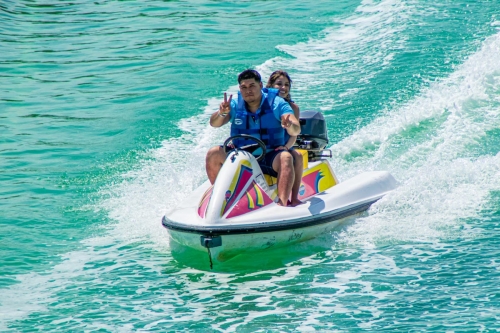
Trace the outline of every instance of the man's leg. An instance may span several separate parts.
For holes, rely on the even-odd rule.
[[[293,158],[294,162],[294,180],[291,192],[291,206],[296,206],[302,203],[303,202],[298,199],[298,195],[302,179],[303,169],[303,157],[301,154],[294,150],[291,151]]]
[[[291,193],[294,180],[294,175],[293,158],[291,154],[287,151],[281,151],[274,159],[272,165],[273,169],[278,172],[278,196],[279,198],[278,205],[284,206],[288,206],[288,200]]]
[[[206,170],[209,181],[214,185],[217,176],[226,158],[226,154],[221,146],[213,146],[208,152],[206,156]]]

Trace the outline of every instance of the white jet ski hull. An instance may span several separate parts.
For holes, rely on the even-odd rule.
[[[347,218],[365,211],[375,202],[397,187],[397,181],[386,171],[374,171],[363,173],[320,192],[303,200],[303,204],[296,207],[282,207],[272,202],[256,210],[237,216],[227,218],[231,213],[220,214],[212,218],[207,218],[212,202],[208,205],[206,215],[200,214],[200,198],[211,191],[213,197],[217,189],[206,182],[201,186],[186,200],[184,205],[164,216],[162,223],[168,230],[171,239],[181,245],[205,252],[208,250],[213,260],[223,262],[243,252],[259,251],[283,246],[311,239],[335,229]],[[310,163],[311,167],[317,167],[319,163],[328,163],[324,161],[315,163]],[[217,207],[216,211],[220,213],[221,209]],[[217,196],[223,196],[223,191]]]

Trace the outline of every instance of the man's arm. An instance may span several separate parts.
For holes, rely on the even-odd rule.
[[[210,118],[210,125],[213,127],[220,127],[226,124],[230,121],[230,118],[229,113],[231,109],[231,104],[232,96],[231,94],[228,100],[227,97],[227,93],[224,93],[224,101],[220,104],[219,109],[218,111],[213,113]]]
[[[229,122],[231,117],[227,114],[224,115],[220,110],[215,112],[211,115],[210,120],[210,125],[213,127],[220,127],[228,123]]]

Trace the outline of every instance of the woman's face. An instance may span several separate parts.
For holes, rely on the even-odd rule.
[[[279,76],[275,81],[272,88],[279,89],[279,96],[283,98],[287,97],[290,91],[290,83],[286,76]]]

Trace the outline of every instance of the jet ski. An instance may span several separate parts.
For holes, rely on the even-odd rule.
[[[245,252],[262,251],[311,239],[335,229],[347,218],[365,211],[374,203],[396,188],[398,183],[388,171],[377,171],[365,172],[339,183],[327,159],[332,157],[331,150],[325,148],[328,143],[326,123],[322,114],[316,111],[303,111],[300,118],[301,132],[297,139],[296,150],[303,156],[304,167],[299,197],[303,204],[293,207],[285,207],[277,205],[277,179],[263,173],[258,163],[265,153],[265,144],[260,140],[251,136],[239,135],[228,138],[223,146],[227,156],[213,186],[208,180],[199,187],[179,206],[165,215],[161,221],[173,242],[208,254],[211,269],[214,262],[223,262]],[[243,136],[245,140],[253,140],[256,144],[244,147],[237,147],[234,143]],[[257,157],[255,151],[260,151]]]

